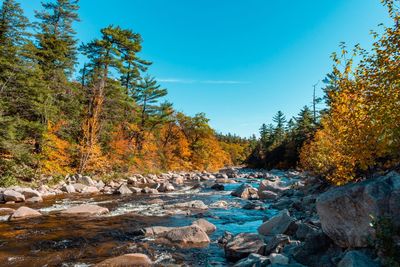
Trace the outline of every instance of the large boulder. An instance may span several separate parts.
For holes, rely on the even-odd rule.
[[[134,193],[129,189],[127,185],[123,184],[116,190],[116,191],[117,194],[126,195]]]
[[[332,188],[318,197],[316,204],[318,214],[320,218],[323,231],[338,245],[342,247],[351,247],[355,248],[368,246],[369,240],[374,238],[375,233],[373,227],[370,225],[372,218],[391,217],[395,226],[400,226],[400,175],[396,172],[392,172],[384,176],[368,180],[358,183],[354,183],[339,187]]]
[[[199,219],[195,221],[191,224],[199,226],[204,231],[208,234],[210,234],[214,232],[217,229],[215,225],[211,223],[204,219]]]
[[[226,258],[232,261],[236,261],[244,258],[248,256],[252,253],[258,253],[262,248],[265,244],[262,237],[256,234],[252,233],[240,233],[229,240],[226,244],[224,248]]]
[[[19,208],[11,215],[10,214],[9,220],[16,220],[29,218],[41,216],[42,214],[39,212],[33,209],[23,206]]]
[[[241,197],[239,198],[245,199],[249,199],[249,200],[253,199],[257,199],[259,198],[257,189],[248,184],[242,184],[235,190],[231,193],[232,196]]]
[[[185,248],[192,247],[203,247],[209,244],[210,240],[207,234],[203,229],[196,225],[190,225],[192,226],[179,227],[173,228],[168,231],[161,234],[161,237],[166,239],[173,244],[180,246],[187,247]]]
[[[36,190],[29,188],[22,188],[17,191],[20,192],[23,196],[24,194],[25,199],[35,197],[41,197],[41,194]]]
[[[138,253],[134,253],[132,254],[127,254],[112,258],[103,261],[95,265],[95,267],[148,267],[152,266],[152,262],[147,255]]]
[[[61,211],[61,214],[66,215],[99,215],[104,214],[109,212],[109,210],[107,208],[96,205],[88,204],[82,204],[82,205],[71,207],[65,210]]]
[[[90,186],[94,186],[97,184],[88,176],[79,176],[77,180],[77,182],[82,184],[85,185]]]
[[[170,192],[175,190],[175,188],[171,183],[167,182],[159,184],[158,188],[157,188],[159,192]]]
[[[3,193],[4,200],[7,202],[9,201],[20,202],[25,201],[25,196],[22,194],[16,191],[12,190],[5,190]]]
[[[286,188],[280,186],[278,181],[263,180],[262,182],[261,180],[258,190],[262,192],[263,191],[270,191],[275,193],[279,193],[283,192]]]
[[[369,256],[364,253],[360,251],[356,251],[352,250],[354,251],[348,251],[339,263],[337,267],[378,267],[381,265],[380,264],[372,260]]]
[[[74,186],[70,184],[68,185],[64,185],[61,190],[67,193],[75,193],[76,191]]]
[[[262,224],[258,229],[259,234],[267,236],[270,236],[280,234],[287,234],[295,225],[295,219],[290,216],[288,210],[282,210],[282,211]]]

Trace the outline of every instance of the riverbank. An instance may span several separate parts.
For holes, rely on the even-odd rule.
[[[0,238],[1,242],[0,259],[4,266],[57,266],[91,266],[107,260],[106,264],[127,261],[158,266],[172,265],[185,266],[306,266],[358,266],[361,261],[370,266],[379,266],[380,263],[370,245],[357,235],[357,227],[369,211],[362,210],[364,198],[358,196],[359,206],[346,207],[341,201],[352,196],[344,198],[330,186],[323,181],[300,172],[258,171],[242,169],[227,169],[217,173],[173,173],[143,176],[137,175],[121,180],[116,180],[105,183],[80,175],[70,176],[54,187],[25,188],[13,187],[1,190],[4,202],[1,206]],[[387,186],[386,198],[395,197],[398,187],[392,185],[392,190]],[[390,174],[385,181],[398,181],[399,175]],[[346,214],[346,224],[340,223],[341,213]],[[386,206],[382,201],[375,213]],[[120,258],[113,258],[127,254],[136,254]],[[366,185],[371,189],[375,185],[370,182]],[[349,212],[355,212],[356,216],[348,216]],[[358,244],[345,241],[358,240]],[[327,223],[334,220],[337,225]],[[355,192],[365,192],[358,188]],[[336,212],[330,209],[336,206]]]

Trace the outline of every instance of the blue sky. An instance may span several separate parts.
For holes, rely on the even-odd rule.
[[[261,124],[271,122],[271,118],[278,110],[282,110],[288,118],[297,114],[303,105],[309,105],[312,99],[312,85],[323,79],[326,73],[330,72],[332,64],[330,57],[331,53],[338,50],[339,42],[344,41],[351,45],[358,43],[368,48],[371,42],[370,29],[378,29],[377,24],[389,22],[385,9],[378,0],[289,0],[285,1],[261,0],[110,0],[80,0],[80,12],[81,22],[76,25],[78,37],[83,43],[99,36],[99,30],[111,24],[131,29],[141,34],[144,40],[142,58],[154,62],[148,73],[156,77],[161,84],[169,90],[168,100],[174,103],[175,108],[190,115],[204,111],[210,119],[210,123],[217,131],[235,133],[245,137],[257,132]],[[32,18],[34,9],[40,8],[40,0],[20,0],[28,16]]]

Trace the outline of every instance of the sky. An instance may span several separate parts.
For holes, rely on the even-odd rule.
[[[279,110],[283,111],[288,119],[296,115],[303,106],[311,104],[314,84],[318,83],[317,94],[322,97],[322,80],[332,68],[331,53],[339,50],[339,43],[343,41],[350,46],[360,43],[364,48],[369,48],[372,40],[369,30],[379,30],[378,23],[390,23],[385,9],[378,0],[177,0],[81,0],[79,13],[81,21],[75,25],[78,39],[82,42],[87,42],[99,36],[100,29],[111,24],[131,29],[141,34],[144,41],[140,57],[153,62],[148,74],[156,77],[160,84],[169,91],[167,100],[172,102],[176,110],[192,115],[201,112],[206,113],[211,125],[217,132],[232,133],[245,137],[256,134],[262,123],[270,123],[274,114]],[[19,0],[29,18],[33,19],[34,11],[40,9],[40,0]]]

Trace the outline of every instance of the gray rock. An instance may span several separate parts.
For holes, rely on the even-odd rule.
[[[87,186],[83,184],[79,183],[74,183],[76,184],[72,184],[72,185],[74,188],[76,192],[82,192]]]
[[[317,211],[320,218],[323,231],[338,245],[342,247],[366,247],[369,243],[369,239],[373,239],[375,235],[374,229],[370,226],[371,220],[371,216],[378,218],[385,216],[390,216],[395,226],[400,226],[400,175],[396,172],[392,172],[384,176],[367,180],[362,182],[349,184],[341,187],[335,187],[320,195],[317,200]]]
[[[88,176],[79,176],[77,180],[77,182],[82,184],[85,185],[90,186],[94,186],[97,184]]]
[[[62,187],[62,191],[64,191],[68,193],[75,193],[76,191],[74,186],[70,184],[71,185],[65,185]]]
[[[270,264],[270,260],[268,257],[262,256],[258,254],[252,253],[246,258],[244,258],[237,262],[234,266],[235,267],[266,267]]]
[[[272,191],[266,190],[258,190],[258,192],[259,198],[264,200],[267,199],[272,200],[277,198],[278,196],[278,194]]]
[[[24,195],[25,198],[40,197],[41,197],[41,194],[36,190],[29,188],[22,188],[17,191]]]
[[[223,191],[225,188],[226,187],[222,184],[219,184],[217,183],[213,185],[212,184],[211,189],[219,191]]]
[[[279,213],[267,221],[262,224],[258,229],[258,232],[262,235],[268,236],[269,235],[286,234],[293,227],[295,223],[295,219],[290,216],[288,210],[284,210]]]
[[[117,194],[126,195],[134,193],[129,189],[127,185],[123,184],[116,190],[116,191]]]
[[[248,184],[242,184],[242,185],[232,192],[231,195],[234,196],[239,197],[243,199],[249,199],[249,200],[253,199],[257,199],[259,198],[257,189]]]
[[[351,250],[353,251],[348,251],[339,263],[337,267],[378,267],[381,265],[380,264],[372,260],[369,256],[364,253],[360,251],[359,251]]]
[[[275,264],[288,265],[289,261],[289,258],[284,255],[280,254],[272,253],[269,256],[269,258],[271,262],[271,264]]]
[[[279,235],[275,235],[272,239],[271,238],[268,242],[264,248],[263,247],[262,255],[266,255],[267,256],[272,253],[280,253],[285,245],[290,243],[290,239],[289,236],[281,234],[277,234]]]
[[[160,192],[171,192],[175,190],[175,188],[171,183],[167,182],[159,184],[158,188],[156,189]]]
[[[296,222],[297,228],[295,235],[296,238],[300,240],[305,240],[308,236],[316,234],[319,230],[318,228],[308,223],[298,222]]]
[[[4,198],[6,202],[12,201],[17,202],[21,202],[25,201],[25,196],[18,192],[13,190],[5,190],[3,193]]]
[[[252,253],[258,253],[265,244],[262,237],[256,234],[250,233],[242,233],[235,236],[230,240],[226,244],[224,248],[225,253],[225,257],[230,260],[235,261],[242,259],[248,256]]]
[[[141,192],[147,194],[157,194],[158,192],[158,190],[156,189],[151,188],[147,187],[146,187],[142,189]]]

